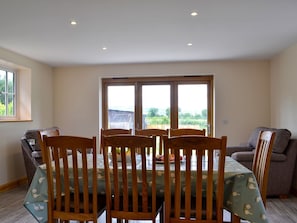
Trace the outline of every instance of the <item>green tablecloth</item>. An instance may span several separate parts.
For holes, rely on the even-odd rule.
[[[268,221],[263,203],[261,198],[256,180],[251,170],[247,169],[236,161],[229,157],[226,157],[225,168],[225,181],[224,204],[224,208],[239,216],[243,219],[249,220],[252,223],[267,223]],[[47,222],[47,185],[45,165],[41,165],[37,169],[24,201],[24,205],[31,214],[36,218],[39,223]],[[98,155],[98,193],[105,194],[104,171],[103,159],[101,155]],[[157,184],[158,194],[163,195],[164,169],[162,164],[159,164],[157,168],[157,176],[158,174]]]

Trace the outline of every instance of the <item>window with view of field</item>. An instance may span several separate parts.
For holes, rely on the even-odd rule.
[[[161,129],[178,128],[189,128],[206,129],[208,134],[211,133],[212,123],[212,76],[194,76],[189,77],[135,78],[113,79],[102,79],[103,93],[103,128],[113,128],[140,129],[157,128]]]

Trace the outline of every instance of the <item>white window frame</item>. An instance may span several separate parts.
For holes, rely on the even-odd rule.
[[[9,61],[3,60],[0,57],[0,69],[5,71],[12,72],[15,74],[14,85],[15,101],[14,112],[14,116],[0,116],[0,123],[3,122],[17,122],[32,121],[31,114],[31,69],[14,63]]]
[[[7,100],[8,96],[11,93],[7,92],[0,92],[0,94],[4,94],[5,96],[5,102],[6,114],[4,115],[0,115],[0,119],[3,120],[15,120],[17,116],[17,85],[17,71],[12,69],[7,68],[0,66],[0,70],[4,71],[6,74],[5,73],[6,83],[6,89],[7,91],[7,86],[8,72],[13,73],[13,88],[14,88],[12,93],[13,95],[13,103],[14,107],[13,105],[14,112],[13,110],[13,115],[8,115],[7,110],[8,112],[8,105],[9,105]]]

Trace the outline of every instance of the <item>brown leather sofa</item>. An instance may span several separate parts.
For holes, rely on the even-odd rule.
[[[286,196],[290,194],[294,172],[297,153],[297,139],[292,139],[290,130],[284,129],[279,129],[263,127],[257,127],[252,133],[246,145],[227,147],[227,154],[251,170],[254,154],[254,150],[257,140],[258,135],[261,130],[272,130],[276,132],[276,136],[274,141],[270,167],[267,192],[267,196]]]
[[[43,163],[42,153],[43,147],[43,140],[42,142],[43,135],[51,136],[60,135],[60,129],[57,127],[52,127],[50,128],[41,129],[27,130],[24,134],[24,135],[21,139],[21,146],[23,154],[28,182],[28,184],[30,184],[34,176],[37,166]]]

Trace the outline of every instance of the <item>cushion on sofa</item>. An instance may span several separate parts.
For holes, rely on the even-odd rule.
[[[289,130],[285,129],[280,129],[264,127],[257,127],[252,133],[248,141],[249,146],[253,147],[254,148],[256,147],[257,139],[260,131],[275,131],[276,133],[276,134],[273,146],[273,152],[278,153],[283,153],[285,150],[287,146],[291,136],[291,132]]]
[[[276,135],[273,146],[273,152],[278,153],[283,153],[285,150],[289,142],[291,136],[291,132],[289,130],[285,129],[275,129],[276,133]]]
[[[255,148],[257,143],[257,141],[259,134],[260,131],[265,131],[270,129],[266,127],[256,127],[258,128],[254,129],[248,141],[248,145],[252,147],[253,148]]]
[[[276,153],[272,153],[271,160],[271,162],[285,162],[287,159],[287,155],[285,154]]]

